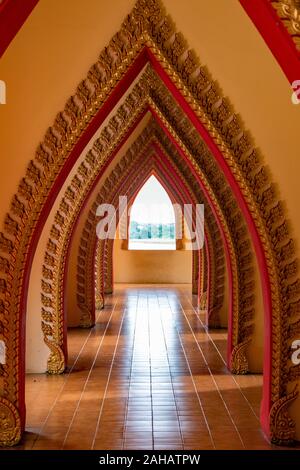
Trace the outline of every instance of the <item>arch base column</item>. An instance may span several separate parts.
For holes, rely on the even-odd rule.
[[[113,294],[113,290],[112,286],[109,286],[105,288],[104,293],[107,295]]]
[[[249,371],[248,360],[246,354],[246,349],[250,341],[251,340],[247,340],[243,342],[242,342],[235,346],[231,353],[230,368],[231,373],[238,375],[243,375],[248,373]]]
[[[288,406],[298,397],[298,392],[295,387],[294,391],[284,396],[276,401],[272,406],[270,413],[270,421],[271,443],[281,446],[292,446],[296,444],[295,437],[295,423],[288,413]]]
[[[94,317],[90,311],[87,307],[83,308],[81,306],[80,328],[92,328],[95,324]]]
[[[61,374],[65,371],[66,367],[66,361],[64,353],[60,347],[61,346],[59,346],[53,342],[45,338],[44,340],[46,344],[49,348],[51,352],[47,362],[47,373],[52,375],[56,375]]]
[[[207,315],[207,324],[208,328],[215,329],[219,329],[221,328],[220,323],[220,318],[219,313],[220,309],[219,307],[215,307],[210,309]]]
[[[104,298],[103,294],[97,294],[96,297],[95,302],[95,306],[96,310],[100,310],[104,308]]]
[[[19,413],[16,407],[8,400],[3,397],[0,397],[0,446],[6,447],[11,446],[18,444],[21,438],[21,421]]]

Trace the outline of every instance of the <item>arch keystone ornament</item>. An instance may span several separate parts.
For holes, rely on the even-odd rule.
[[[187,166],[193,179],[201,186],[227,239],[229,258],[233,261],[232,282],[235,293],[233,309],[237,314],[237,326],[251,316],[252,291],[246,297],[247,275],[252,275],[248,256],[243,260],[244,266],[238,269],[237,242],[249,232],[255,252],[262,282],[265,321],[264,380],[261,420],[263,429],[274,442],[288,444],[295,439],[295,426],[288,414],[288,407],[292,400],[296,400],[298,392],[289,393],[291,383],[300,378],[300,367],[293,366],[292,375],[288,346],[295,337],[295,328],[290,326],[299,320],[300,308],[300,295],[296,268],[294,243],[290,236],[283,207],[258,152],[228,100],[192,51],[189,48],[158,0],[138,0],[132,11],[77,88],[44,136],[14,196],[0,235],[0,332],[6,346],[6,361],[1,370],[4,386],[1,399],[3,422],[7,431],[0,433],[0,444],[17,443],[25,427],[25,319],[29,278],[34,254],[41,234],[54,202],[58,198],[63,185],[87,144],[122,98],[123,94],[148,64],[168,91],[165,101],[161,100],[159,87],[150,89],[146,80],[134,86],[134,91],[123,106],[119,107],[117,118],[119,129],[115,134],[116,123],[112,122],[78,171],[58,210],[49,238],[43,272],[41,301],[44,338],[50,343],[50,366],[53,371],[62,369],[62,353],[66,357],[64,338],[58,335],[63,331],[56,315],[63,310],[61,304],[68,240],[65,231],[74,226],[77,217],[92,189],[93,183],[110,162],[140,117],[150,110],[164,133]],[[240,345],[251,336],[251,324],[242,330],[229,331],[230,346]],[[167,113],[175,101],[187,119],[177,120],[175,113]],[[57,265],[56,258],[58,251],[64,255]],[[54,279],[55,290],[51,290],[50,281]],[[232,209],[238,209],[231,218]]]

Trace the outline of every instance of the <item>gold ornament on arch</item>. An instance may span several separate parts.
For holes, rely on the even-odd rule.
[[[138,0],[133,10],[90,71],[86,79],[81,82],[74,95],[68,101],[64,110],[58,114],[53,125],[46,133],[36,152],[35,159],[31,161],[14,197],[0,237],[1,269],[0,314],[1,337],[5,342],[7,350],[7,361],[3,367],[4,395],[0,399],[0,412],[6,431],[0,433],[1,445],[11,445],[17,443],[21,436],[19,414],[19,378],[18,373],[20,356],[18,348],[20,337],[21,287],[24,280],[28,248],[43,206],[62,166],[80,136],[143,47],[147,46],[200,120],[221,152],[245,200],[261,242],[264,254],[271,288],[272,322],[272,348],[271,401],[272,407],[270,415],[271,437],[274,442],[288,443],[294,440],[294,424],[288,416],[287,405],[297,397],[297,390],[291,396],[288,391],[291,380],[299,380],[300,368],[294,369],[290,377],[289,346],[297,329],[292,326],[297,323],[300,310],[299,290],[289,287],[296,282],[297,270],[289,269],[295,262],[294,243],[285,224],[285,213],[275,209],[280,202],[270,177],[262,165],[262,158],[252,144],[252,139],[207,71],[189,51],[182,36],[176,32],[173,24],[158,1]],[[74,215],[78,210],[84,197],[76,204],[66,197],[57,214],[44,264],[43,275],[47,283],[57,276],[59,268],[55,259],[61,230],[74,222]],[[52,294],[43,291],[41,299],[44,330],[47,340],[60,342],[60,326],[52,312],[53,302]],[[74,178],[68,190],[68,198],[81,189],[83,184],[93,171],[92,165],[82,165],[79,176]],[[104,141],[98,143],[99,149],[105,147]],[[58,286],[55,296],[60,297],[61,293]],[[298,8],[299,4],[288,2]],[[61,251],[65,255],[66,245]],[[179,138],[173,133],[180,146]],[[60,363],[58,358],[53,364]],[[121,110],[118,116],[121,121]]]

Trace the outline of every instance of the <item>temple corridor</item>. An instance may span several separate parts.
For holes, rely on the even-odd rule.
[[[157,286],[153,285],[119,285],[113,295],[107,297],[105,308],[97,313],[97,325],[92,329],[71,329],[68,334],[69,350],[69,366],[65,374],[54,376],[36,374],[26,375],[27,424],[24,439],[15,449],[254,449],[271,449],[260,428],[259,415],[262,379],[261,375],[232,376],[225,366],[226,342],[226,330],[211,330],[208,334],[204,326],[204,312],[199,314],[193,306],[193,299],[188,285]]]
[[[86,0],[0,0],[0,181],[0,448],[9,450],[8,466],[12,459],[39,458],[40,453],[26,450],[96,450],[82,454],[97,460],[111,450],[152,450],[165,451],[239,450],[242,466],[248,454],[245,450],[300,449],[300,220],[299,216],[300,30],[300,0],[231,0],[212,2],[201,0]],[[48,452],[59,459],[68,459],[71,452]],[[264,453],[278,465],[278,453]],[[0,466],[5,467],[5,451],[0,456]]]

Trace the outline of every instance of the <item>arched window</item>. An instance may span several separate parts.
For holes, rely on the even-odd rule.
[[[128,249],[132,250],[176,250],[175,227],[175,215],[172,203],[167,193],[155,176],[152,175],[140,190],[131,208],[130,214],[129,237]]]

